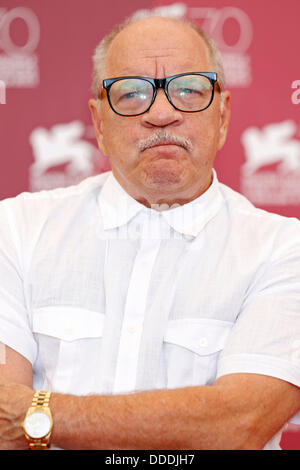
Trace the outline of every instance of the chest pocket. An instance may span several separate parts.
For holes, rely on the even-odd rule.
[[[105,314],[79,308],[53,306],[38,309],[33,312],[33,323],[32,327],[38,346],[38,353],[34,368],[35,388],[46,389],[61,393],[88,394],[97,390],[97,366],[100,356],[100,350],[103,333]]]
[[[164,359],[167,388],[172,388],[188,386],[203,385],[211,384],[215,379],[217,371],[217,364],[220,353],[224,347],[230,334],[233,324],[230,322],[212,319],[178,319],[169,321],[166,333],[164,339]]]

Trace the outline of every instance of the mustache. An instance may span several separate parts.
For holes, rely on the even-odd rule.
[[[165,144],[172,144],[177,145],[182,147],[189,152],[191,152],[193,148],[192,142],[187,138],[179,136],[164,130],[160,130],[145,139],[139,141],[138,145],[138,149],[142,152],[157,145]]]

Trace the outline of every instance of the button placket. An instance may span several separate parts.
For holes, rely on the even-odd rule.
[[[136,387],[136,378],[139,356],[140,344],[142,335],[147,296],[151,278],[152,271],[160,245],[160,240],[142,239],[140,249],[136,257],[129,284],[125,307],[124,316],[121,332],[114,385],[114,393],[121,393],[133,391]]]

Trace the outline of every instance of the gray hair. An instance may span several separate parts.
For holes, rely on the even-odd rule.
[[[104,77],[105,71],[105,63],[107,54],[109,47],[116,36],[129,25],[138,21],[134,13],[133,15],[129,17],[123,22],[114,27],[112,31],[101,40],[94,52],[93,61],[94,68],[93,69],[92,90],[96,97],[98,95],[100,84]],[[218,81],[221,91],[224,90],[225,84],[225,75],[221,55],[212,38],[207,35],[199,25],[187,19],[184,18],[175,20],[178,21],[189,26],[198,33],[205,43],[207,47],[214,71],[218,76]],[[221,101],[222,99],[222,92],[221,94]]]

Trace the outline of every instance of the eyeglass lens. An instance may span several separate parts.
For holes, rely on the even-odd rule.
[[[198,75],[184,75],[171,80],[168,85],[168,93],[171,101],[175,107],[182,111],[199,111],[207,107],[210,102],[212,94],[212,88],[210,80],[207,77]],[[130,78],[117,81],[113,83],[110,89],[110,100],[112,105],[116,112],[126,115],[133,115],[145,112],[149,107],[153,97],[154,89],[151,83],[143,79]]]

